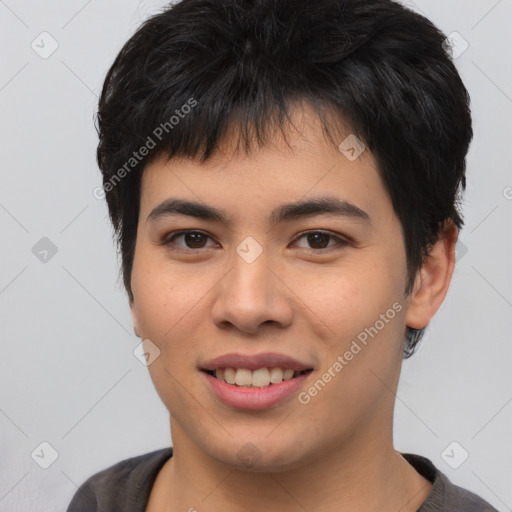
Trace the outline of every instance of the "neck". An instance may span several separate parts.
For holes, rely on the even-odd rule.
[[[423,477],[393,448],[390,429],[386,436],[360,436],[359,440],[350,439],[350,446],[340,446],[325,453],[316,453],[316,458],[290,470],[277,472],[257,472],[238,468],[222,463],[207,454],[190,439],[178,425],[173,424],[173,455],[159,475],[159,491],[154,503],[158,502],[159,510],[171,512],[181,510],[219,512],[274,510],[278,509],[304,511],[322,510],[322,512],[343,511],[415,512],[422,504],[431,488],[431,483]]]

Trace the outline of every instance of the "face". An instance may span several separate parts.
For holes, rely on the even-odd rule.
[[[189,159],[159,159],[146,168],[142,179],[140,213],[132,275],[133,300],[131,307],[136,331],[148,347],[161,352],[148,367],[157,392],[170,412],[174,446],[187,445],[221,463],[243,467],[246,451],[257,463],[253,470],[297,468],[324,454],[349,450],[390,437],[394,395],[400,369],[408,303],[403,294],[406,286],[406,257],[401,226],[368,149],[354,160],[324,139],[318,119],[307,112],[301,119],[301,134],[287,133],[292,149],[277,135],[272,143],[248,156],[224,150],[205,163]],[[173,201],[198,202],[203,211],[189,207]]]

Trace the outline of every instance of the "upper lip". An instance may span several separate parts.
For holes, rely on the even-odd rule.
[[[271,368],[278,367],[284,369],[292,369],[295,371],[302,371],[312,369],[312,366],[294,359],[286,355],[275,353],[264,353],[247,355],[236,353],[222,355],[208,361],[201,366],[202,370],[214,371],[215,369],[227,368],[255,370],[261,368]]]

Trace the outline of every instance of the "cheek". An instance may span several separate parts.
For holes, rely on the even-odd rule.
[[[135,256],[132,273],[132,288],[134,296],[135,309],[142,336],[152,339],[163,341],[170,337],[182,321],[194,308],[201,283],[200,273],[191,271],[184,272],[183,268],[172,264],[157,252],[149,250],[144,247],[139,247]]]
[[[342,350],[348,341],[356,338],[361,332],[377,323],[378,330],[388,333],[393,326],[396,330],[404,320],[398,309],[402,310],[403,291],[404,281],[399,268],[393,267],[382,261],[374,262],[369,260],[344,264],[337,268],[315,269],[309,274],[303,271],[295,276],[290,276],[299,297],[298,306],[302,305],[304,315],[311,319],[318,317],[324,325],[325,341],[330,340],[331,345],[338,345],[338,349]],[[393,303],[401,303],[393,308]],[[384,320],[385,328],[381,325]]]
[[[326,438],[342,437],[363,425],[372,425],[372,419],[381,412],[393,409],[392,403],[395,396],[389,391],[395,388],[395,382],[399,375],[402,357],[402,347],[404,316],[403,304],[390,295],[384,294],[373,288],[371,295],[355,286],[351,293],[346,296],[347,302],[338,303],[336,310],[331,316],[330,327],[336,332],[336,336],[323,353],[321,369],[316,379],[300,398],[306,412],[323,426],[322,435]]]
[[[340,405],[340,410],[353,410],[356,416],[374,408],[380,399],[389,392],[383,382],[390,386],[397,374],[401,361],[405,322],[405,308],[403,302],[403,288],[405,284],[402,268],[388,264],[384,261],[376,262],[367,261],[362,265],[335,271],[321,279],[305,279],[300,289],[304,296],[315,298],[307,304],[329,326],[329,337],[322,355],[322,370],[330,373],[321,381],[327,381],[326,390],[321,392],[326,400],[317,400],[318,414],[322,414],[320,403],[335,403]],[[322,389],[322,382],[317,386]]]
[[[136,255],[132,273],[132,288],[134,295],[134,310],[139,328],[139,333],[142,338],[151,340],[160,350],[160,356],[148,368],[152,379],[159,394],[171,392],[181,386],[173,379],[178,377],[181,382],[189,378],[192,373],[196,371],[197,357],[211,335],[211,330],[208,326],[211,316],[209,301],[212,290],[223,274],[219,269],[199,270],[197,266],[174,263],[157,252],[142,247]]]
[[[188,393],[194,394],[195,381],[190,382],[190,375],[196,371],[195,364],[198,351],[198,337],[193,325],[197,323],[197,315],[201,314],[203,318],[207,318],[199,300],[205,293],[202,289],[201,279],[188,273],[184,275],[177,269],[167,269],[158,262],[142,259],[143,253],[141,250],[139,261],[134,262],[132,277],[132,287],[134,295],[134,309],[139,327],[139,333],[142,338],[151,340],[160,350],[159,356],[147,367],[156,390],[162,401],[177,417],[186,416],[186,412],[190,406],[187,402]],[[183,393],[183,383],[187,381],[187,393]]]

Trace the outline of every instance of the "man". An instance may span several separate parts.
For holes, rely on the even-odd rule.
[[[122,255],[122,269],[136,335],[142,338],[151,378],[169,412],[173,446],[124,461],[89,478],[76,494],[67,511],[262,511],[495,511],[474,494],[453,485],[427,458],[395,451],[392,436],[394,400],[403,357],[410,357],[447,293],[454,267],[455,243],[463,221],[456,205],[465,183],[465,159],[472,134],[468,95],[446,50],[445,37],[427,19],[390,0],[316,0],[302,3],[289,0],[183,0],[146,21],[125,45],[107,74],[98,109],[98,162],[103,174],[103,186]]]

